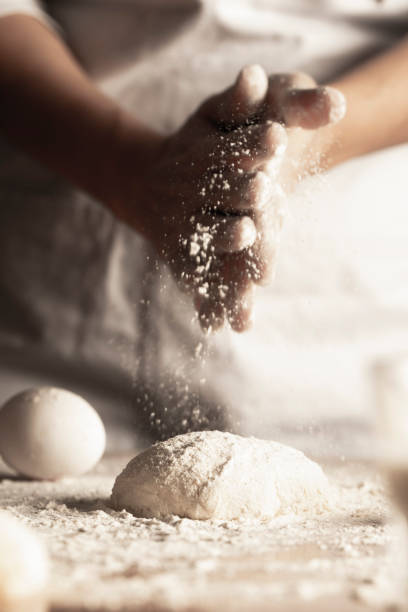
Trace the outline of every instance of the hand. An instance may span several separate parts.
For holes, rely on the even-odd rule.
[[[267,282],[272,273],[283,214],[284,191],[292,174],[300,172],[299,165],[309,138],[306,129],[312,130],[337,118],[340,94],[323,88],[310,87],[315,83],[303,75],[276,75],[268,79],[261,66],[251,66],[243,69],[232,87],[206,101],[178,132],[166,139],[158,139],[133,171],[131,186],[116,213],[151,240],[160,256],[167,262],[180,286],[193,295],[203,329],[221,327],[226,318],[234,330],[241,331],[250,326],[254,285]],[[290,157],[284,154],[289,143]],[[292,126],[300,126],[303,130],[293,130]],[[133,157],[127,150],[127,158],[133,161]],[[135,208],[136,193],[138,204]]]
[[[241,320],[246,316],[245,304],[239,298],[245,287],[245,250],[255,242],[257,234],[255,211],[263,202],[265,187],[263,174],[258,171],[266,162],[270,164],[281,159],[286,140],[284,129],[277,123],[246,124],[244,120],[265,97],[268,84],[267,77],[260,67],[243,69],[233,87],[205,102],[180,130],[168,138],[155,142],[134,170],[131,181],[124,179],[125,193],[115,211],[120,217],[151,240],[160,256],[167,262],[180,286],[192,294],[200,314],[200,321],[203,327],[218,327],[227,316],[235,330],[242,328]],[[232,130],[220,126],[219,121],[212,116],[213,110],[223,108],[239,108],[243,124]],[[126,159],[134,161],[129,143],[126,148]]]
[[[320,135],[326,131],[321,129],[342,119],[346,110],[346,102],[341,92],[330,87],[319,87],[311,77],[305,74],[292,74],[272,75],[269,79],[268,91],[258,113],[259,122],[276,121],[285,128],[287,145],[280,165],[266,163],[261,169],[269,179],[269,197],[260,211],[256,211],[254,219],[258,233],[257,241],[248,251],[248,262],[254,272],[252,277],[256,284],[264,285],[270,283],[275,273],[281,225],[286,197],[303,178],[320,170],[324,164],[321,151],[325,150]]]
[[[312,78],[304,74],[284,74],[270,76],[264,99],[252,107],[251,112],[241,106],[221,104],[222,100],[213,106],[214,119],[231,130],[238,130],[242,124],[269,125],[284,127],[284,133],[280,133],[281,148],[270,159],[259,165],[253,180],[257,181],[258,189],[257,205],[248,210],[242,201],[242,211],[253,219],[257,232],[257,237],[254,244],[235,256],[224,258],[220,274],[226,284],[231,286],[227,315],[234,329],[245,329],[249,324],[255,286],[269,283],[273,277],[276,265],[276,258],[285,207],[285,194],[291,191],[295,185],[307,175],[317,172],[322,165],[321,152],[326,149],[321,139],[322,127],[338,122],[344,116],[346,108],[344,96],[339,91],[329,87],[318,87]],[[223,306],[217,303],[217,295],[214,291],[209,300],[201,302],[201,311],[212,313]],[[230,280],[236,271],[237,259],[240,263],[241,274],[238,282]]]

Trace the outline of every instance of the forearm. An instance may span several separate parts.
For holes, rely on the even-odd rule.
[[[408,39],[397,46],[378,56],[330,84],[343,92],[347,100],[347,112],[345,118],[337,124],[323,128],[316,135],[315,149],[324,168],[330,168],[349,159],[381,149],[408,142]]]
[[[0,130],[8,140],[113,208],[118,180],[117,174],[122,172],[119,147],[125,147],[128,134],[132,134],[132,162],[136,168],[140,160],[145,159],[149,149],[159,140],[159,136],[138,123],[112,100],[101,93],[82,70],[69,51],[54,33],[35,19],[27,16],[14,15],[0,19]]]

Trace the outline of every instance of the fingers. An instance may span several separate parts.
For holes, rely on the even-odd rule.
[[[288,92],[295,90],[313,89],[316,85],[314,79],[308,75],[303,73],[295,73],[291,74],[274,74],[269,77],[267,93],[265,97],[265,101],[263,119],[268,119],[282,123],[284,123],[284,118],[282,112],[283,103]]]
[[[267,285],[273,280],[276,269],[277,253],[279,245],[285,212],[286,197],[282,189],[277,184],[271,185],[268,200],[263,208],[254,210],[252,217],[257,229],[257,241],[247,250],[247,265],[249,275],[256,284],[261,285]]]
[[[273,74],[269,76],[268,83],[268,97],[274,94],[278,96],[280,92],[291,89],[309,89],[316,86],[316,82],[312,76],[306,73],[300,72],[295,72],[293,73]]]
[[[228,322],[233,330],[241,333],[248,330],[253,325],[253,311],[255,287],[252,281],[247,280],[245,285],[241,285],[238,287],[233,287],[230,293],[226,311]]]
[[[277,224],[271,223],[269,219],[264,219],[258,224],[262,226],[262,230],[259,233],[259,238],[255,244],[249,250],[247,264],[250,275],[253,281],[258,285],[265,286],[271,283],[275,276],[277,260],[277,255],[280,242],[280,230],[275,229]],[[279,226],[281,226],[283,221],[283,214],[277,213],[280,218]]]
[[[269,80],[268,92],[265,98],[265,109],[263,117],[284,123],[286,127],[300,127],[304,129],[316,129],[330,123],[334,123],[343,118],[346,110],[346,102],[344,96],[339,90],[329,87],[317,87],[313,78],[303,73],[272,75]]]
[[[236,202],[235,207],[235,211],[242,211],[253,217],[253,216],[257,210],[261,210],[266,204],[270,196],[271,186],[271,181],[268,175],[264,171],[259,171],[251,175],[251,178],[245,183],[245,192],[239,201]]]
[[[219,330],[227,320],[234,331],[243,332],[252,326],[253,312],[254,283],[246,276],[244,256],[239,255],[225,256],[221,269],[217,278],[213,279],[206,296],[197,295],[194,301],[198,314],[198,319],[203,330],[207,332]]]
[[[214,284],[223,285],[222,275],[219,274],[219,260],[225,253],[237,253],[243,251],[253,245],[257,237],[257,231],[253,220],[247,216],[223,216],[211,213],[196,216],[189,237],[181,240],[179,253],[174,257],[173,266],[178,262],[181,268],[176,276],[180,287],[183,291],[192,292],[206,298],[209,296],[210,290],[214,293]],[[222,296],[217,294],[217,299]]]
[[[249,216],[243,215],[223,215],[215,213],[205,213],[195,216],[195,230],[190,236],[189,240],[185,240],[184,247],[192,260],[197,263],[204,264],[207,259],[214,254],[239,252],[253,245],[257,237],[257,231],[254,222]]]
[[[242,332],[249,328],[252,322],[254,283],[262,285],[269,283],[275,271],[276,255],[283,218],[283,211],[284,192],[261,171],[252,180],[263,186],[262,199],[251,211],[252,219],[247,216],[228,216],[219,218],[219,215],[206,215],[198,225],[211,235],[211,247],[206,246],[206,254],[195,248],[191,249],[192,270],[188,277],[193,280],[191,286],[196,295],[195,302],[201,327],[206,331],[214,331],[222,327],[227,320],[234,331]],[[197,244],[200,240],[195,233],[192,237],[192,244]],[[210,223],[207,217],[212,217]]]
[[[199,297],[195,299],[195,306],[198,313],[198,320],[203,331],[207,333],[216,332],[224,326],[226,313],[223,304],[218,300],[213,298],[201,299]]]
[[[280,125],[273,122],[265,126],[257,126],[256,130],[257,136],[251,134],[253,150],[247,149],[243,152],[236,149],[238,157],[233,157],[233,161],[228,164],[228,158],[223,156],[215,167],[203,172],[197,189],[203,211],[210,211],[213,215],[215,210],[231,213],[239,213],[247,211],[262,205],[268,188],[267,174],[271,179],[277,175],[283,160],[287,145],[287,135],[285,129]]]
[[[239,173],[232,171],[223,173],[221,172],[215,173],[213,185],[210,189],[209,197],[205,201],[203,208],[214,211],[208,213],[211,217],[218,214],[217,218],[222,219],[222,214],[229,215],[236,215],[245,212],[249,213],[253,209],[263,205],[263,201],[265,198],[265,186],[261,176],[262,172]]]
[[[229,130],[242,126],[250,119],[256,120],[256,122],[270,120],[283,124],[287,127],[300,127],[304,129],[316,129],[330,123],[334,123],[343,118],[346,111],[346,102],[342,93],[337,89],[330,87],[317,87],[313,78],[306,74],[302,73],[272,75],[268,80],[265,71],[258,65],[251,65],[243,68],[239,74],[234,85],[225,91],[209,99],[202,107],[201,111],[207,118]]]
[[[260,66],[255,64],[244,67],[240,72],[233,86],[206,101],[201,110],[207,118],[215,123],[227,126],[239,125],[243,123],[257,112],[261,105],[265,97],[268,87],[268,79],[264,69]]]
[[[226,167],[234,169],[252,170],[267,157],[277,153],[281,153],[287,142],[287,136],[283,126],[268,120],[264,123],[247,126],[242,126],[227,134],[216,134],[212,135],[201,143],[200,153],[206,165],[202,171],[211,170],[215,171]]]
[[[220,207],[220,211],[225,211],[232,214],[245,214],[253,218],[256,210],[262,210],[270,198],[273,191],[272,181],[269,175],[263,171],[257,171],[257,172],[245,174],[242,178],[242,182],[238,182],[235,193],[232,191],[231,198]]]
[[[211,234],[211,243],[207,242],[203,250],[191,249],[191,270],[187,275],[191,279],[190,288],[195,294],[195,303],[201,328],[206,331],[214,331],[222,327],[227,320],[234,331],[241,332],[249,328],[252,323],[253,301],[255,284],[264,285],[271,281],[275,271],[277,253],[283,218],[285,196],[283,190],[274,184],[260,171],[258,180],[267,181],[269,189],[268,195],[263,204],[252,211],[252,220],[247,216],[226,217],[213,219],[213,226],[197,224],[204,229],[204,234]],[[197,232],[192,237],[192,245],[199,243]]]
[[[234,331],[242,332],[250,328],[252,324],[253,305],[254,295],[254,283],[248,274],[247,263],[247,259],[248,255],[246,251],[232,255],[227,255],[224,257],[220,273],[223,280],[223,285],[226,289],[224,293],[223,301],[225,310],[225,317]]]
[[[241,251],[253,245],[257,236],[257,231],[254,223],[252,219],[246,216],[235,216],[233,217],[223,217],[214,225],[213,241],[215,253],[219,254],[224,253],[232,253]]]
[[[217,137],[211,138],[203,144],[203,159],[211,159],[212,165],[204,169],[200,186],[200,192],[204,200],[214,200],[215,204],[226,206],[236,199],[235,195],[242,193],[244,187],[251,179],[253,174],[267,163],[270,168],[274,167],[278,170],[283,159],[287,146],[288,139],[286,131],[282,125],[268,121],[267,123],[238,130],[227,137],[221,136],[222,140]]]
[[[288,136],[284,127],[277,123],[267,122],[268,127],[264,137],[264,143],[263,156],[258,156],[257,160],[256,169],[266,172],[270,177],[274,177],[277,175],[284,158],[288,144]]]
[[[302,90],[300,89],[290,89],[285,95],[282,105],[282,111],[283,119],[287,127],[301,127],[304,129],[316,129],[330,123],[336,123],[344,117],[346,110],[346,101],[344,96],[339,90],[329,87],[318,87],[318,88]]]
[[[256,133],[254,138],[250,144],[252,144],[252,152],[249,156],[240,158],[239,163],[240,168],[247,172],[252,172],[258,169],[265,163],[274,160],[279,167],[287,147],[287,135],[283,126],[275,122],[268,122],[255,127],[254,131]]]

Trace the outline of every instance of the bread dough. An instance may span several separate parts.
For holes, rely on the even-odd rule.
[[[0,511],[0,611],[7,612],[29,611],[34,612],[45,612],[48,607],[46,603],[46,588],[48,581],[48,559],[44,548],[33,532],[15,519],[8,512]]]
[[[135,457],[117,478],[112,493],[112,503],[117,510],[125,509],[140,517],[153,517],[162,518],[172,514],[194,519],[270,519],[279,514],[300,512],[305,509],[318,510],[328,505],[329,491],[328,481],[319,465],[307,458],[302,452],[276,442],[244,437],[217,431],[206,431],[184,434],[156,444]]]

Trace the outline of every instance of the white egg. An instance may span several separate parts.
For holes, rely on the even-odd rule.
[[[1,544],[0,565],[0,611],[5,612],[19,611],[42,612],[49,608],[46,604],[47,595],[46,591],[49,572],[47,555],[43,545],[33,532],[26,527],[7,512],[0,511],[0,540]]]
[[[67,390],[50,387],[25,390],[8,400],[0,411],[0,453],[5,462],[20,474],[39,479],[56,479],[67,476],[77,476],[90,470],[99,460],[104,452],[106,438],[104,426],[99,416],[89,403],[79,396]]]

